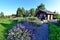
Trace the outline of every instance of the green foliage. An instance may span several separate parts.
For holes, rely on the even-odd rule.
[[[57,26],[60,26],[60,20],[59,18]]]
[[[7,29],[0,24],[0,40],[6,40],[4,36],[5,32],[4,34],[4,30]]]
[[[40,10],[45,10],[45,5],[41,3],[37,8],[38,10],[42,9]]]
[[[54,24],[49,24],[50,33],[49,38],[49,40],[60,40],[60,27]]]
[[[12,14],[12,16],[17,16],[14,14]]]
[[[55,11],[54,13],[54,17],[55,19],[59,19],[60,18],[60,14],[59,13]]]
[[[37,15],[36,14],[36,9],[32,8],[30,10],[26,10],[23,8],[18,8],[17,11],[16,16],[19,17],[23,17],[27,16],[25,17],[29,16],[29,17]],[[45,5],[41,3],[37,8],[37,10],[41,10],[39,9],[44,10],[45,10]]]
[[[18,17],[22,16],[22,11],[20,7],[19,9],[18,7],[16,16]]]
[[[7,19],[2,19],[0,22],[0,40],[8,40],[6,39],[7,37],[8,32],[12,27],[13,29],[13,26],[17,24],[17,21],[12,21],[14,20],[10,21],[6,20]]]
[[[35,22],[35,25],[40,26],[41,24],[41,22]]]
[[[22,13],[24,16],[25,13],[25,9],[23,7],[22,9]]]
[[[4,13],[2,11],[0,14],[0,18],[3,18],[4,17]]]
[[[38,20],[38,18],[36,17],[31,16],[33,17],[28,17],[29,20]]]
[[[19,17],[23,16],[25,12],[25,9],[23,8],[19,8],[18,7],[16,16]]]
[[[34,20],[38,20],[38,18],[36,17],[19,17],[18,20],[18,22],[30,22]]]
[[[33,8],[31,8],[30,11],[31,16],[34,16],[35,14],[35,9]]]
[[[28,17],[29,16],[29,12],[30,11],[26,10],[24,15],[26,16],[24,17]]]

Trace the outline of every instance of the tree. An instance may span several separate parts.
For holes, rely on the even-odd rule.
[[[24,16],[25,11],[24,7],[23,9],[22,7],[22,13]]]
[[[29,11],[27,9],[24,14],[24,17],[28,17],[29,15]]]
[[[21,17],[22,15],[22,10],[23,9],[19,8],[18,7],[16,15],[17,17]]]
[[[4,13],[2,11],[0,14],[1,19],[2,18],[4,17]]]
[[[23,8],[19,8],[18,7],[16,16],[19,17],[23,16],[25,12],[25,9]]]
[[[16,14],[12,14],[12,16],[16,16]]]
[[[45,10],[45,5],[41,3],[37,8],[38,10],[42,9],[40,10]]]
[[[30,11],[31,16],[34,16],[35,14],[35,9],[33,8],[31,8]]]
[[[60,15],[59,14],[58,12],[54,11],[54,18],[57,19],[58,19]]]

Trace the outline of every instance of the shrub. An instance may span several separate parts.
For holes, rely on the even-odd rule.
[[[37,27],[41,25],[41,22],[36,22],[38,21],[34,22],[30,22],[32,26],[37,26]]]
[[[31,34],[30,30],[26,29],[25,28],[25,27],[20,24],[17,25],[13,28],[10,30],[8,35],[7,40],[31,40]]]
[[[37,20],[39,18],[35,17],[28,17],[29,20]]]
[[[39,26],[41,25],[41,22],[35,22],[36,25]]]

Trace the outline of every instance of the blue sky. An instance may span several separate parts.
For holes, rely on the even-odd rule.
[[[0,0],[0,13],[1,11],[4,12],[5,15],[9,15],[13,14],[11,13],[16,14],[16,12],[17,8],[22,7],[23,7],[28,10],[31,8],[35,8],[42,3],[45,4],[46,9],[52,11],[56,11],[60,13],[60,0]]]

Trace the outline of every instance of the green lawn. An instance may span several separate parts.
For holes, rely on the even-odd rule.
[[[49,36],[49,40],[60,40],[60,26],[58,26],[54,24],[49,24],[50,35]]]
[[[4,19],[3,18],[0,22],[0,40],[6,40],[8,32],[12,27],[13,29],[13,26],[17,24],[17,21],[11,21]]]
[[[6,28],[0,24],[0,40],[6,40],[4,36],[4,31]]]

